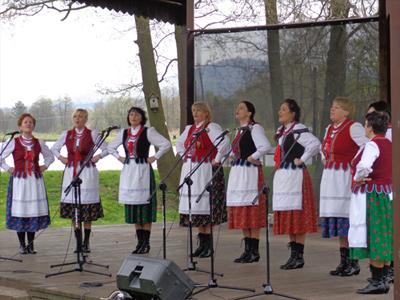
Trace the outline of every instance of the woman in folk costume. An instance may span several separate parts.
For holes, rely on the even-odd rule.
[[[262,163],[259,159],[271,150],[271,146],[266,136],[263,127],[254,121],[255,109],[254,105],[247,101],[242,101],[238,106],[236,110],[236,118],[240,123],[241,127],[253,125],[252,131],[248,130],[243,133],[239,130],[233,143],[237,143],[230,157],[232,167],[229,176],[227,195],[227,205],[229,209],[228,221],[229,229],[242,229],[245,243],[245,249],[241,256],[234,260],[235,263],[249,263],[256,262],[260,259],[259,250],[260,231],[262,227],[266,227],[266,203],[265,194],[261,194],[258,200],[255,204],[252,203],[265,183],[262,167]]]
[[[134,254],[144,254],[149,252],[150,248],[150,237],[152,226],[152,222],[156,222],[157,208],[157,198],[155,194],[150,201],[147,201],[153,191],[156,189],[154,172],[151,164],[169,151],[171,147],[170,141],[156,131],[154,127],[145,127],[147,120],[145,113],[140,107],[132,107],[129,111],[127,117],[127,122],[130,128],[122,131],[115,138],[108,146],[108,151],[118,159],[124,165],[120,175],[119,194],[119,203],[125,204],[125,222],[129,224],[135,224],[136,234],[138,242],[136,248],[131,252]],[[154,156],[149,157],[149,151],[151,143],[159,149]],[[117,150],[121,144],[125,152],[125,156],[120,156]]]
[[[386,112],[388,115],[390,119],[391,115],[391,111],[390,106],[387,102],[383,101],[378,101],[373,103],[372,103],[369,105],[367,113],[370,113],[374,111],[382,112]],[[392,127],[391,123],[389,123],[385,136],[385,137],[391,141],[392,141]]]
[[[379,294],[388,293],[390,288],[389,281],[389,274],[390,264],[393,259],[393,214],[392,191],[392,142],[385,137],[389,122],[389,117],[387,113],[373,112],[366,115],[365,132],[370,141],[366,143],[365,148],[358,153],[352,162],[352,170],[354,183],[352,191],[350,207],[350,227],[348,236],[350,249],[350,258],[357,259],[369,258],[372,277],[369,281],[369,285],[356,291],[360,294]]]
[[[330,112],[330,117],[333,123],[327,127],[323,143],[321,147],[322,151],[321,156],[324,168],[321,180],[320,191],[320,216],[322,219],[322,238],[329,238],[332,236],[339,236],[340,254],[341,259],[339,264],[335,270],[329,271],[332,276],[350,276],[359,274],[360,270],[359,265],[357,260],[351,261],[349,258],[348,231],[349,227],[349,214],[351,191],[352,176],[350,170],[350,163],[361,146],[363,146],[368,140],[365,136],[365,130],[361,124],[353,121],[351,119],[355,111],[355,107],[352,101],[344,97],[337,97],[333,102]]]
[[[7,147],[4,151],[1,160],[1,167],[11,174],[9,182],[7,197],[6,220],[6,228],[12,230],[16,230],[20,244],[20,254],[36,254],[33,242],[37,231],[48,227],[51,224],[47,195],[42,173],[53,163],[54,159],[53,155],[43,140],[34,138],[32,133],[35,127],[36,119],[30,114],[24,113],[18,119],[17,124],[22,133],[19,137],[12,139]],[[5,159],[12,154],[14,161],[14,167],[10,167],[5,163]],[[42,154],[44,159],[44,165],[39,166],[39,155]],[[28,246],[25,245],[25,233],[27,233],[28,241]]]
[[[295,100],[291,99],[286,99],[279,109],[279,122],[283,124],[278,130],[275,137],[278,145],[275,154],[275,158],[276,166],[280,165],[275,174],[273,184],[274,235],[289,234],[290,241],[288,245],[291,250],[291,256],[285,264],[279,267],[286,270],[301,268],[305,265],[303,257],[306,233],[318,232],[318,221],[315,201],[311,178],[305,162],[318,153],[320,146],[319,140],[311,133],[307,129],[305,125],[299,123],[300,115],[300,108]],[[289,151],[293,144],[293,148]]]
[[[80,252],[89,253],[91,250],[89,241],[91,232],[92,222],[104,217],[100,196],[99,185],[99,174],[95,164],[102,158],[108,154],[106,141],[100,147],[102,152],[92,157],[91,161],[86,165],[79,177],[82,181],[80,188],[81,192],[81,209],[79,213],[82,219],[78,221],[84,223],[84,239],[82,249],[79,249],[80,243],[77,242],[81,240],[81,228],[77,228],[75,218],[75,200],[76,202],[74,188],[66,195],[65,191],[75,177],[93,146],[100,133],[96,130],[91,130],[86,127],[86,123],[88,120],[88,112],[84,109],[77,109],[72,116],[72,120],[74,124],[74,128],[68,131],[63,131],[61,135],[51,149],[53,153],[65,166],[61,191],[61,197],[60,214],[61,218],[71,219],[74,227],[77,243],[74,252]],[[67,149],[67,157],[62,156],[60,152],[64,144]]]
[[[193,185],[191,185],[191,197],[189,198],[187,184],[184,184],[180,192],[180,201],[179,205],[180,221],[180,226],[188,226],[189,220],[189,213],[192,215],[192,227],[198,227],[199,232],[198,237],[200,243],[197,249],[191,255],[194,257],[209,257],[211,254],[212,246],[210,242],[210,227],[227,221],[225,197],[225,188],[224,177],[222,168],[214,178],[213,183],[213,193],[212,197],[213,205],[213,225],[210,224],[209,192],[205,192],[197,204],[196,201],[218,167],[222,159],[229,151],[230,144],[226,135],[217,147],[192,176]],[[197,102],[192,105],[192,112],[195,124],[187,126],[176,142],[176,153],[182,156],[195,138],[195,134],[203,130],[208,129],[208,133],[201,134],[199,138],[183,159],[180,182],[183,183],[187,174],[194,168],[220,140],[216,138],[222,134],[222,128],[217,124],[211,122],[211,110],[207,103],[203,102]],[[191,211],[189,211],[189,200],[191,204]]]

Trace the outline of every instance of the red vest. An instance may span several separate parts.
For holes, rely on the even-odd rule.
[[[322,149],[326,149],[328,154],[327,162],[324,168],[333,168],[331,167],[339,168],[342,162],[342,168],[346,169],[351,162],[351,161],[357,153],[360,147],[355,143],[351,137],[350,133],[350,129],[351,125],[355,123],[354,121],[347,119],[341,125],[338,129],[338,131],[335,136],[331,139],[330,145],[327,145],[327,141],[330,137],[334,128],[333,123],[328,129],[327,134],[322,146]]]
[[[191,152],[190,150],[187,155],[192,155],[191,156],[191,160],[194,162],[200,162],[208,153],[210,149],[214,146],[208,135],[209,134],[202,134],[196,142],[193,147],[194,147],[194,153],[190,154]],[[193,137],[193,133],[196,128],[196,126],[194,123],[189,130],[187,138],[185,141],[185,148],[187,149],[195,137]],[[209,156],[206,162],[210,161],[215,158],[218,150],[216,147]],[[187,156],[184,159],[185,163],[187,160]],[[210,123],[209,123],[204,127],[207,128]]]
[[[14,177],[21,177],[26,178],[28,170],[28,158],[26,158],[27,151],[26,147],[22,145],[19,138],[14,138],[15,144],[13,156],[15,168]],[[33,138],[34,142],[32,149],[33,163],[33,171],[36,177],[40,177],[39,162],[39,155],[41,152],[41,147],[37,138]]]
[[[391,188],[388,187],[392,185],[392,143],[388,139],[383,136],[376,136],[373,140],[379,148],[380,155],[375,161],[372,166],[372,172],[367,177],[372,179],[361,187],[362,193],[367,187],[367,191],[371,193],[373,185],[380,186],[376,191],[381,192],[382,188],[387,192],[391,192]],[[352,163],[352,168],[353,174],[355,174],[357,165],[360,161],[365,150],[362,150],[354,159]]]
[[[81,157],[80,162],[84,162],[92,147],[94,143],[93,142],[91,134],[91,130],[87,129],[85,135],[81,138],[80,142],[79,147],[78,149]],[[76,140],[73,136],[72,130],[68,130],[65,144],[67,148],[68,154],[68,166],[69,166],[73,165],[75,157],[76,149]]]

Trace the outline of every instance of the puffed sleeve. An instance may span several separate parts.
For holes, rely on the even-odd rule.
[[[251,156],[256,160],[270,152],[272,148],[270,143],[267,137],[266,137],[264,128],[260,125],[256,123],[251,131],[251,134],[252,138],[257,150]]]
[[[45,143],[46,142],[42,139],[39,139],[39,143],[41,147],[41,152],[43,156],[44,160],[44,164],[47,168],[55,161],[54,156],[52,152]]]
[[[219,143],[219,139],[217,140],[218,137],[223,133],[222,129],[219,124],[213,123],[211,123],[207,126],[210,130],[207,134],[214,145],[220,144],[217,147],[218,151],[215,160],[218,164],[219,163],[223,160],[221,159],[228,154],[230,147],[230,142],[226,135],[224,137],[221,143]]]
[[[176,151],[181,157],[183,154],[186,150],[184,144],[188,136],[188,133],[190,129],[191,125],[189,125],[185,127],[185,129],[179,137],[176,142]]]
[[[379,157],[380,153],[379,148],[376,144],[375,142],[371,141],[365,144],[365,148],[360,161],[357,165],[356,168],[356,172],[354,176],[354,181],[359,181],[368,176],[372,171],[372,166],[376,159]]]
[[[351,137],[356,144],[360,147],[362,146],[370,140],[365,136],[365,130],[363,126],[360,123],[356,122],[350,126],[350,133]]]
[[[120,156],[117,149],[123,142],[123,131],[125,130],[121,130],[121,132],[109,143],[107,147],[108,153],[112,155],[116,158],[118,159]]]
[[[1,145],[1,150],[0,152],[4,150],[3,155],[2,153],[0,164],[1,162],[1,168],[2,168],[6,171],[7,171],[11,168],[10,167],[5,161],[8,156],[11,155],[14,150],[15,146],[15,141],[13,138],[5,149],[3,148],[6,147],[7,144],[9,140],[8,140]]]
[[[319,150],[320,150],[321,144],[320,142],[312,133],[308,132],[303,132],[305,133],[301,133],[299,139],[297,140],[299,144],[300,144],[305,148],[303,154],[300,159],[305,163],[307,161],[312,157],[318,154]],[[296,125],[293,130],[303,129],[308,128],[303,124],[296,124]],[[294,134],[295,138],[297,138],[297,134]]]
[[[322,145],[321,143],[320,149],[321,161],[324,161],[322,160],[326,159],[324,154],[323,152]],[[327,137],[327,133],[330,126],[334,126],[332,125],[328,125],[325,130],[325,132],[323,140],[324,142]]]
[[[109,154],[107,147],[108,145],[106,141],[104,141],[101,145],[100,147],[101,151],[100,156],[101,154],[101,158],[103,158]],[[92,130],[91,132],[91,136],[94,143],[99,139],[99,132],[96,130]]]
[[[154,156],[157,160],[158,159],[169,151],[172,146],[170,141],[156,131],[154,127],[151,127],[147,129],[147,138],[149,142],[158,148],[158,150],[155,154]]]
[[[59,158],[61,154],[61,152],[60,154],[61,149],[65,144],[67,133],[69,131],[63,131],[58,139],[53,145],[50,150],[56,158]]]

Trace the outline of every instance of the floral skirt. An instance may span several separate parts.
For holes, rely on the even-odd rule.
[[[367,224],[367,248],[350,248],[350,255],[351,259],[359,259],[370,258],[371,260],[382,261],[393,261],[393,202],[389,199],[389,195],[384,193],[377,193],[375,190],[371,193],[367,193],[367,214],[366,218]]]
[[[262,193],[259,198],[259,204],[251,206],[235,206],[229,207],[228,226],[229,229],[240,229],[255,228],[266,227],[266,197],[264,193]],[[265,183],[264,175],[261,166],[258,166],[258,190],[261,190]]]
[[[101,202],[97,203],[91,204],[82,204],[81,207],[81,221],[84,222],[96,221],[97,220],[104,217],[104,214]],[[66,219],[75,219],[75,204],[67,203],[61,203],[60,208],[60,217]],[[78,213],[79,215],[79,210]]]
[[[21,217],[12,217],[11,213],[12,209],[13,180],[13,176],[10,176],[8,187],[7,195],[6,216],[6,228],[11,230],[15,230],[19,232],[36,232],[39,230],[47,228],[51,224],[51,220],[49,215],[45,216],[25,218]]]
[[[218,225],[227,221],[227,210],[225,198],[225,192],[226,194],[224,176],[222,168],[214,178],[212,183],[213,185],[212,204],[213,202],[213,226]],[[210,215],[192,215],[192,227],[210,227]],[[189,214],[180,214],[180,226],[188,226],[189,222]],[[212,166],[213,174],[217,168],[217,167]]]
[[[273,231],[275,235],[286,234],[302,234],[307,233],[318,232],[318,219],[314,194],[311,178],[307,168],[303,168],[303,177],[302,190],[303,194],[302,199],[302,210],[278,211],[274,211],[274,224]]]
[[[322,237],[324,238],[337,237],[346,237],[348,236],[349,226],[349,218],[329,217],[326,217],[322,218]]]
[[[157,212],[157,197],[155,193],[149,204],[139,205],[131,205],[125,204],[125,222],[131,224],[142,224],[147,223],[156,222]],[[150,194],[156,189],[155,177],[154,172],[152,168],[150,168]]]

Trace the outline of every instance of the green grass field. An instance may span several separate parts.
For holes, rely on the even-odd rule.
[[[120,171],[100,171],[100,193],[105,217],[92,224],[98,225],[121,224],[125,223],[124,206],[118,203],[118,191]],[[63,171],[45,171],[44,176],[52,221],[51,227],[62,227],[71,225],[71,220],[64,219],[60,218],[59,213],[60,197],[61,183]],[[0,183],[0,230],[5,229],[5,219],[6,205],[7,189],[9,178],[9,173],[5,172],[1,172]],[[166,198],[166,221],[179,220],[179,214],[176,213],[178,200],[177,196],[167,191]],[[162,194],[160,189],[157,194],[158,198],[158,210],[157,221],[162,221]],[[155,170],[156,180],[157,184],[160,181],[158,171]]]
[[[100,225],[121,224],[125,223],[125,219],[124,205],[118,203],[118,191],[120,171],[99,171],[100,175],[100,193],[105,217],[95,222],[94,225]],[[45,171],[44,176],[52,221],[51,227],[63,227],[71,225],[71,220],[61,219],[59,213],[61,183],[63,171]],[[0,172],[0,230],[5,229],[5,219],[6,205],[7,189],[9,178],[9,173],[5,172]],[[178,196],[167,190],[166,197],[166,221],[179,221],[178,204]],[[157,221],[162,222],[162,194],[160,189],[157,193],[158,201],[158,210]],[[269,177],[273,170],[273,167],[264,167],[265,180]],[[156,178],[157,185],[160,181],[158,170],[154,170]],[[225,168],[225,178],[228,178],[229,168]],[[314,172],[314,167],[310,166],[309,169],[312,177]],[[272,181],[269,185],[271,188],[270,196],[272,193]]]

